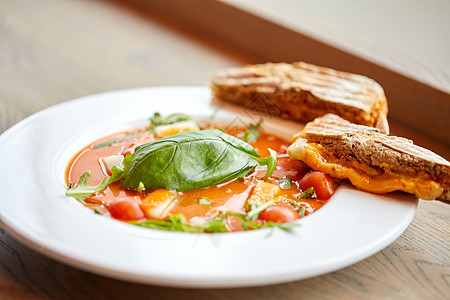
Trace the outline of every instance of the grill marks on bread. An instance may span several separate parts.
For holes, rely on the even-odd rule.
[[[301,122],[307,122],[326,113],[334,113],[354,123],[377,127],[383,132],[388,133],[387,112],[387,102],[383,90],[379,84],[364,76],[338,71],[301,62],[291,64],[283,63],[270,63],[226,69],[218,72],[212,77],[212,88],[215,98],[236,103],[252,108],[252,103],[257,107],[258,102],[266,102],[277,105],[282,117]]]

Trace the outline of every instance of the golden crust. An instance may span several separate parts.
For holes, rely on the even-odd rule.
[[[354,123],[370,126],[377,127],[384,133],[388,133],[389,129],[387,121],[387,101],[383,90],[379,84],[369,78],[359,75],[339,71],[302,62],[297,62],[292,64],[282,63],[270,63],[246,66],[239,68],[231,68],[219,71],[212,78],[211,87],[214,97],[220,100],[228,101],[239,104],[252,109],[257,109],[263,106],[278,116],[305,123],[327,113],[334,113]]]
[[[307,124],[304,129],[295,136],[295,140],[288,150],[289,156],[293,159],[303,160],[310,167],[341,179],[348,178],[357,188],[367,191],[377,193],[384,193],[399,190],[414,194],[423,199],[435,199],[450,201],[450,162],[428,150],[413,144],[412,141],[402,138],[383,134],[377,129],[350,123],[335,115],[326,115]]]

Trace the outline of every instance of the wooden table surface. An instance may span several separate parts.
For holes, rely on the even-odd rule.
[[[243,64],[245,60],[236,53],[229,53],[194,36],[183,34],[150,19],[131,12],[114,2],[102,1],[40,0],[0,1],[0,133],[29,115],[52,105],[82,96],[106,91],[147,86],[174,85],[207,85],[211,73],[218,68]],[[302,297],[316,299],[447,299],[450,291],[450,206],[436,201],[420,201],[417,213],[411,224],[395,242],[380,252],[356,264],[332,273],[300,281],[270,286],[234,289],[181,289],[150,286],[111,279],[86,272],[60,263],[23,245],[0,228],[0,299],[221,299],[297,299]],[[412,138],[422,145],[427,145],[449,160],[450,149],[397,124],[391,124],[394,133]],[[1,174],[0,176],[20,176],[20,170],[15,174]]]

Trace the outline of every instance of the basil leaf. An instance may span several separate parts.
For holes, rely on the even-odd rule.
[[[245,176],[253,170],[258,163],[259,156],[251,146],[241,140],[216,129],[210,130],[184,132],[136,147],[127,175],[122,185],[123,188],[136,189],[141,181],[149,189],[163,188],[168,190],[185,191],[212,186],[227,181]]]
[[[276,167],[277,156],[277,152],[269,148],[268,149],[270,153],[270,156],[266,158],[264,158],[259,161],[259,165],[262,166],[266,165],[267,166],[267,170],[265,176],[264,174],[263,178],[266,178],[272,175]]]

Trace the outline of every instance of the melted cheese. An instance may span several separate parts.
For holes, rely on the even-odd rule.
[[[354,186],[362,190],[379,194],[391,192],[399,190],[413,194],[420,198],[430,200],[435,199],[443,193],[443,188],[439,183],[430,179],[418,176],[414,177],[395,173],[386,168],[384,173],[379,173],[376,169],[361,163],[354,161],[349,163],[349,165],[345,165],[335,162],[330,162],[321,154],[325,150],[319,145],[298,141],[289,147],[288,151],[290,158],[304,161],[309,167],[315,170],[321,171],[333,177],[341,179],[349,179]]]

